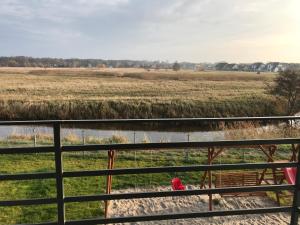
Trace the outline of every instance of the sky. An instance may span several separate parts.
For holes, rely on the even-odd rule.
[[[136,60],[159,60],[168,61],[211,62],[223,61],[241,63],[263,61],[300,62],[300,0],[158,0],[0,0],[0,56],[19,56],[73,58],[129,59]]]

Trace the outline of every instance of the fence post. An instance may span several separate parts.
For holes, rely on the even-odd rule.
[[[189,160],[189,149],[185,149],[185,161],[188,162]],[[187,142],[190,142],[190,135],[188,132],[187,137]]]
[[[36,130],[37,129],[33,128],[33,132],[34,138],[33,136],[34,141],[33,139],[34,145],[35,148],[37,144],[37,137]]]
[[[85,132],[83,129],[81,133],[82,133],[82,144],[85,145],[86,144],[85,141],[86,143],[85,136]],[[85,155],[85,151],[82,152],[84,158]]]
[[[109,150],[108,153],[108,167],[106,167],[110,170],[112,170],[114,166],[115,155],[115,151],[113,150]],[[110,194],[112,189],[112,175],[108,175],[107,177],[106,184],[106,194]],[[107,200],[105,202],[105,218],[108,218],[109,210],[109,206],[110,202],[111,201]]]
[[[58,225],[64,225],[65,223],[65,216],[64,195],[64,190],[62,172],[63,174],[63,162],[61,148],[61,127],[59,122],[55,122],[53,126],[54,136],[55,157],[56,177],[56,182],[57,202],[58,221]]]
[[[293,199],[293,206],[291,217],[291,225],[296,225],[298,224],[299,210],[298,210],[300,199],[300,150],[298,153],[297,170],[296,181],[295,185],[295,189]]]

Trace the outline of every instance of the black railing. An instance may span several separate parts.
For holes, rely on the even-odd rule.
[[[4,148],[0,148],[0,154],[49,153],[47,152],[55,153],[55,172],[43,173],[11,174],[0,174],[0,181],[10,181],[42,179],[56,179],[56,198],[30,199],[22,200],[0,201],[0,207],[21,206],[52,204],[57,204],[57,221],[44,223],[39,223],[44,225],[65,224],[71,225],[82,224],[103,224],[133,222],[144,221],[152,221],[222,216],[287,212],[291,213],[291,219],[290,224],[294,225],[298,224],[298,220],[300,196],[300,172],[297,173],[295,185],[288,184],[274,185],[265,185],[242,187],[217,188],[177,191],[149,192],[92,195],[88,196],[64,197],[64,178],[76,177],[101,176],[156,173],[202,171],[231,170],[262,169],[269,169],[291,167],[297,167],[299,172],[300,166],[300,154],[295,162],[277,163],[270,162],[266,163],[203,165],[164,167],[131,168],[98,170],[94,171],[72,171],[64,172],[62,156],[63,152],[78,151],[106,151],[113,150],[118,151],[122,150],[135,151],[151,149],[183,149],[189,147],[193,148],[216,147],[228,147],[264,145],[293,144],[300,144],[300,137],[294,138],[266,139],[254,140],[224,141],[196,142],[147,143],[125,144],[89,145],[67,146],[63,146],[61,142],[61,126],[73,124],[134,123],[151,123],[194,122],[227,122],[250,121],[261,121],[265,122],[276,121],[292,121],[299,120],[300,117],[241,117],[239,118],[204,118],[182,119],[151,119],[123,120],[63,120],[41,121],[1,121],[0,125],[42,125],[53,126],[54,138],[54,146],[44,147]],[[129,217],[107,218],[100,218],[72,221],[66,221],[65,216],[65,203],[96,201],[103,201],[127,199],[140,198],[152,198],[172,196],[205,195],[231,193],[235,193],[265,191],[281,191],[286,190],[293,191],[293,201],[292,206],[222,211],[214,211],[170,214],[148,215]]]

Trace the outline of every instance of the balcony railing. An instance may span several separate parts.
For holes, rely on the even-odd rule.
[[[53,139],[54,146],[44,147],[34,147],[0,148],[0,154],[54,153],[55,153],[55,172],[16,174],[0,174],[0,181],[13,181],[43,179],[56,179],[56,198],[49,198],[0,201],[0,207],[44,205],[49,204],[57,204],[57,221],[51,222],[39,223],[45,225],[52,225],[103,224],[148,221],[168,220],[194,218],[221,216],[274,213],[287,212],[291,214],[291,219],[290,224],[294,225],[298,224],[298,220],[300,196],[300,172],[297,173],[295,186],[291,184],[271,185],[263,185],[244,187],[215,188],[179,191],[147,192],[129,193],[107,194],[84,196],[65,196],[64,191],[64,178],[84,177],[93,176],[106,176],[136,174],[148,174],[158,173],[177,172],[233,170],[266,169],[293,167],[300,169],[300,154],[298,154],[297,160],[293,162],[275,163],[276,162],[256,163],[205,165],[176,166],[168,167],[126,168],[110,169],[90,171],[72,171],[64,172],[62,156],[64,152],[89,151],[108,151],[113,150],[117,152],[122,150],[131,151],[170,149],[203,148],[216,147],[237,147],[263,145],[300,144],[300,137],[294,138],[266,139],[221,141],[195,142],[142,143],[133,144],[77,145],[68,146],[62,145],[61,130],[61,125],[82,125],[112,123],[164,123],[167,125],[170,123],[190,122],[205,123],[255,121],[269,122],[274,121],[292,121],[299,120],[300,117],[242,117],[238,118],[204,118],[182,119],[151,119],[121,120],[62,120],[40,121],[1,121],[0,125],[33,125],[31,126],[43,125],[52,126],[54,134]],[[292,206],[250,209],[243,209],[224,211],[214,211],[185,213],[150,215],[146,215],[129,217],[107,218],[97,218],[73,221],[67,221],[65,217],[65,204],[78,202],[103,201],[142,198],[152,198],[174,196],[209,195],[216,194],[267,191],[281,191],[288,190],[293,192],[293,201]]]

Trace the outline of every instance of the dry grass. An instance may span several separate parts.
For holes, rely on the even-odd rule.
[[[74,104],[78,101],[90,104],[108,102],[108,117],[115,117],[121,115],[116,115],[111,111],[112,103],[121,107],[129,104],[126,115],[120,117],[140,117],[139,113],[133,113],[131,108],[138,107],[142,104],[148,104],[152,109],[148,111],[151,115],[145,117],[157,116],[151,113],[153,111],[153,105],[158,108],[164,107],[164,110],[169,110],[168,105],[176,103],[176,107],[173,106],[173,112],[166,115],[162,115],[159,117],[174,116],[183,116],[182,113],[177,113],[179,107],[186,107],[185,104],[189,105],[193,108],[202,104],[216,104],[214,111],[218,112],[223,115],[226,110],[221,110],[217,109],[222,101],[221,106],[226,109],[226,102],[237,102],[236,108],[243,107],[243,104],[253,104],[253,101],[259,100],[257,107],[263,102],[275,101],[272,97],[265,93],[266,84],[270,84],[276,75],[271,73],[257,75],[256,73],[238,72],[203,72],[183,71],[175,72],[170,70],[148,71],[141,69],[88,69],[84,68],[74,69],[54,69],[32,68],[0,68],[0,99],[3,103],[2,108],[12,109],[6,105],[14,104],[13,108],[17,108],[20,111],[22,107],[28,107],[39,104],[51,104],[55,106],[70,103]],[[60,116],[55,116],[62,118],[70,118],[64,110],[58,109]],[[8,112],[0,112],[0,117],[4,117]],[[202,116],[206,116],[208,113],[199,114],[197,111],[196,115]],[[99,106],[94,106],[93,110],[99,110]],[[126,109],[114,109],[114,111],[123,111]],[[201,111],[210,110],[202,107]],[[258,112],[255,115],[265,114],[262,112]],[[274,114],[271,109],[271,114]]]
[[[265,84],[271,82],[275,74],[264,74],[258,75],[254,73],[236,72],[196,72],[186,71],[182,72],[164,71],[153,71],[147,72],[141,69],[59,69],[23,68],[0,68],[0,95],[2,100],[42,101],[61,100],[93,100],[118,99],[127,100],[131,99],[152,100],[162,100],[166,101],[176,99],[186,99],[207,101],[221,99],[227,99],[247,97],[261,95],[266,96],[264,93]]]
[[[253,122],[238,122],[230,125],[224,126],[222,130],[226,131],[225,132],[225,139],[230,140],[236,140],[259,139],[265,139],[288,138],[295,138],[299,137],[300,131],[300,129],[298,125],[297,126],[293,126],[283,123],[275,125],[271,125],[263,126],[261,124]]]

